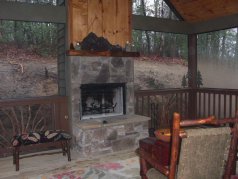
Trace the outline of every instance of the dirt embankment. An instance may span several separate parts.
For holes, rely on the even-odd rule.
[[[41,96],[52,95],[57,94],[58,87],[57,82],[57,60],[54,58],[45,58],[38,55],[32,52],[27,50],[19,49],[13,46],[5,46],[1,45],[0,48],[0,77],[1,81],[0,90],[0,99],[13,98],[21,98],[26,97]]]
[[[6,46],[0,45],[0,77],[1,81],[0,90],[0,99],[13,98],[19,98],[39,96],[45,96],[57,94],[58,89],[57,80],[57,59],[50,57],[43,57],[38,55],[31,50],[19,49],[13,46]],[[187,67],[182,60],[176,59],[166,59],[150,57],[142,57],[134,61],[134,68],[135,90],[142,89],[153,89],[164,88],[181,87],[181,81],[183,76],[187,71]]]
[[[187,68],[186,64],[184,64],[182,60],[175,61],[171,60],[154,60],[147,59],[145,60],[135,60],[134,62],[135,70],[134,68],[135,82],[135,89],[149,89],[170,88],[177,88],[181,87],[182,78],[187,72]]]

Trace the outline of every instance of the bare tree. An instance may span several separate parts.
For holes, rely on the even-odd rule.
[[[150,53],[151,45],[150,36],[148,31],[145,31],[147,44],[147,49],[148,55]],[[142,10],[143,15],[146,16],[146,8],[145,1],[143,0],[141,0],[141,4]]]
[[[237,26],[236,39],[235,52],[235,57],[237,60],[238,56],[238,28]]]
[[[225,43],[226,41],[226,31],[225,29],[222,33],[222,37],[221,48],[221,58],[223,59],[225,57],[226,51]]]

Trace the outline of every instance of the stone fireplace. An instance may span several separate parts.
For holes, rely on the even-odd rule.
[[[138,140],[147,136],[148,134],[148,117],[138,116],[134,114],[134,65],[132,57],[112,57],[94,56],[90,57],[86,56],[69,56],[69,67],[70,65],[69,76],[70,80],[69,85],[71,104],[72,130],[74,138],[74,148],[79,151],[82,157],[87,157],[109,153],[117,152],[123,150],[130,150],[138,147]]]

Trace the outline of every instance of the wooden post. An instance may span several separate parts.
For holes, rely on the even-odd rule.
[[[193,119],[197,117],[196,113],[197,109],[197,100],[196,96],[197,82],[197,34],[190,34],[192,35],[188,35],[188,86],[191,90],[192,89],[189,94],[188,105],[188,114],[190,119]]]
[[[235,123],[233,128],[232,131],[232,135],[231,142],[230,146],[229,151],[227,162],[224,175],[223,178],[224,179],[230,179],[230,176],[236,174],[236,167],[237,151],[238,135],[238,123]]]
[[[179,137],[180,123],[180,114],[176,113],[174,113],[173,118],[172,136],[172,144],[171,155],[170,164],[169,175],[169,179],[175,179],[176,169],[178,159],[179,145],[179,139],[180,141]]]

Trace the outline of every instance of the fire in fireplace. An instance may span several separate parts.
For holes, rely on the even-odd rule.
[[[125,84],[123,83],[108,83],[106,84],[85,84],[81,85],[81,115],[82,113],[81,119],[91,119],[101,117],[112,116],[121,115],[125,114]]]

